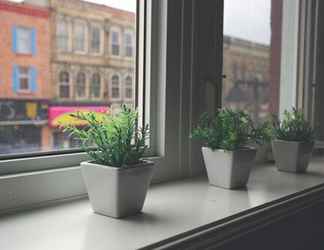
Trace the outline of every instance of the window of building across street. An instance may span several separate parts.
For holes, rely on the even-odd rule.
[[[100,36],[100,28],[98,27],[93,26],[91,29],[91,52],[95,53],[99,53],[100,51],[100,39],[101,41]]]
[[[17,28],[17,49],[18,53],[27,53],[25,54],[31,53],[32,40],[31,29],[18,27],[20,28]]]
[[[68,51],[69,35],[68,22],[64,20],[61,20],[57,22],[57,45],[58,49],[64,51]]]
[[[119,32],[117,31],[112,31],[111,34],[111,51],[112,55],[117,56],[120,54],[120,49]]]

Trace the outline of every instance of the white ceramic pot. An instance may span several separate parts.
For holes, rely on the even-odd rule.
[[[246,148],[238,150],[233,151],[221,150],[214,150],[214,151],[207,147],[202,147],[202,151],[208,177],[210,184],[224,188],[233,189],[245,187],[248,181],[250,173],[251,167],[253,166],[256,153],[256,150],[251,148]]]
[[[272,147],[277,168],[281,171],[297,173],[303,173],[307,171],[308,165],[311,158],[314,145],[314,142],[298,142],[292,141],[276,140],[272,140]]]
[[[142,209],[148,188],[152,179],[154,167],[153,163],[148,161],[144,161],[141,163],[136,165],[119,168],[101,165],[90,162],[81,162],[81,168],[82,174],[86,185],[91,205],[93,209],[96,213],[116,218],[126,217],[140,212]]]

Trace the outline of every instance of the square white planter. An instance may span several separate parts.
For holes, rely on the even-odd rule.
[[[210,184],[224,188],[231,189],[241,188],[246,186],[249,178],[251,167],[253,166],[256,153],[256,150],[251,148],[247,148],[233,151],[219,150],[212,151],[209,147],[202,147],[202,151],[205,164],[209,181]]]
[[[279,140],[275,140],[271,142],[276,165],[279,171],[291,172],[296,173],[302,173],[306,172],[309,162],[311,158],[314,145],[314,142],[299,142]]]
[[[140,212],[142,209],[148,188],[152,179],[154,167],[153,163],[148,161],[144,161],[141,163],[136,165],[119,168],[101,165],[89,162],[81,162],[81,168],[82,174],[86,185],[91,205],[93,209],[96,213],[116,218],[126,217]]]

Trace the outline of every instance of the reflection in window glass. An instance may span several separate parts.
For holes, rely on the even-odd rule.
[[[271,41],[272,36],[276,35],[276,40],[281,41],[280,37],[281,31],[281,15],[282,1],[260,0],[245,0],[243,6],[241,0],[224,0],[224,19],[223,70],[226,77],[223,84],[222,102],[223,106],[248,111],[256,122],[266,119],[270,113],[276,113],[278,110],[278,100],[279,70],[275,67],[280,67],[280,44],[276,44]]]

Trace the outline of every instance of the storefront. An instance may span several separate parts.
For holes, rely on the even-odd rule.
[[[48,104],[44,101],[14,100],[0,100],[0,154],[6,154],[25,153],[41,151],[48,146],[44,144],[43,136],[46,136],[47,120],[47,114]]]
[[[51,130],[52,138],[52,147],[56,150],[72,148],[79,148],[81,143],[77,139],[70,136],[62,131],[62,127],[69,125],[74,125],[82,127],[87,125],[85,122],[78,119],[72,117],[71,114],[74,114],[78,112],[92,112],[96,113],[100,115],[104,114],[110,111],[107,106],[50,106],[48,111],[49,125]]]

